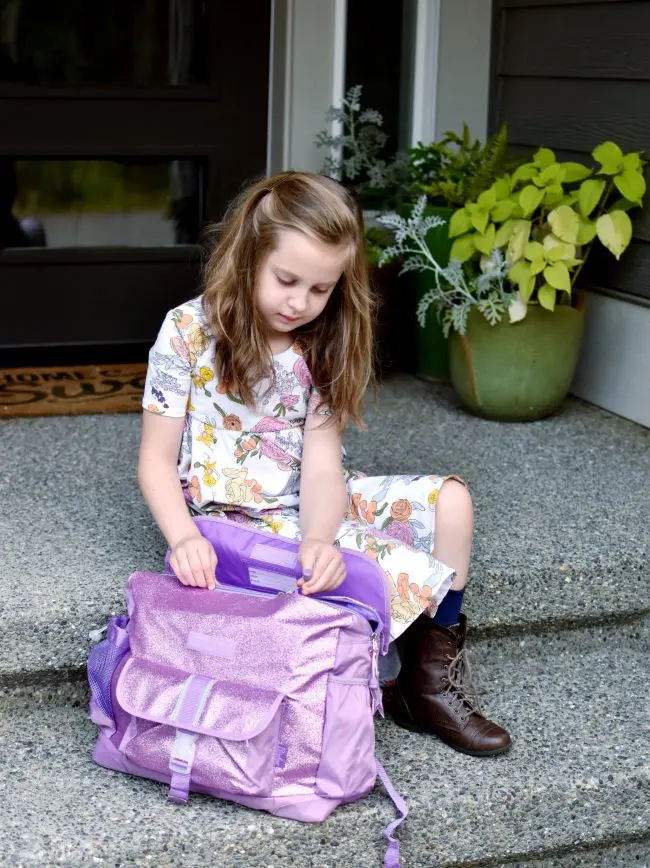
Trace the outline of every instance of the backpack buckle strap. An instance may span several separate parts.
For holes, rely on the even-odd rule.
[[[216,680],[198,675],[192,675],[184,683],[171,719],[180,726],[176,730],[176,737],[170,754],[169,767],[172,774],[168,796],[168,801],[184,805],[188,801],[192,767],[194,761],[197,733],[180,728],[184,726],[198,725],[210,692]]]
[[[167,797],[168,801],[180,804],[188,803],[191,772],[195,753],[195,745],[198,735],[177,728],[175,741],[171,753],[169,764],[169,768],[172,773],[169,792]]]

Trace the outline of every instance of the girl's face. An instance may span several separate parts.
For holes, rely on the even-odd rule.
[[[278,234],[278,245],[269,254],[259,269],[255,293],[256,304],[266,323],[270,340],[277,339],[316,319],[324,309],[343,271],[349,250],[346,246],[329,245],[312,239],[300,232],[283,228]]]

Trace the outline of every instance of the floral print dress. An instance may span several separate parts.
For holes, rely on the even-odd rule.
[[[276,383],[264,379],[255,389],[257,408],[251,411],[238,396],[224,390],[217,380],[214,368],[214,342],[202,306],[200,296],[168,312],[151,351],[142,406],[149,412],[186,419],[178,460],[178,471],[188,505],[194,512],[218,515],[294,539],[300,539],[299,510],[300,469],[306,413],[329,414],[312,382],[305,359],[296,345],[272,357]],[[432,613],[447,592],[455,575],[453,569],[437,560],[434,553],[435,507],[440,488],[448,477],[433,475],[371,477],[345,470],[350,509],[337,532],[336,544],[362,552],[378,561],[386,575],[392,598],[391,639],[397,638],[425,609]]]

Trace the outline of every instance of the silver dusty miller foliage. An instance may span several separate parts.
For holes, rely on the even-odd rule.
[[[468,274],[460,262],[452,261],[445,268],[439,265],[426,242],[427,233],[432,229],[442,226],[446,221],[437,216],[425,216],[426,196],[422,195],[418,200],[409,217],[405,218],[393,213],[379,217],[378,222],[393,232],[394,243],[383,251],[379,262],[380,266],[396,259],[403,259],[402,273],[410,271],[433,272],[434,286],[423,295],[418,305],[417,315],[420,325],[424,328],[429,307],[433,307],[443,327],[443,332],[446,338],[452,328],[460,334],[465,334],[469,312],[475,305],[493,326],[500,321],[516,297],[516,293],[506,281],[509,267],[501,251],[495,249],[489,257],[483,257],[479,274]]]
[[[397,154],[392,162],[388,162],[378,156],[386,144],[388,137],[382,130],[383,120],[381,113],[373,109],[361,109],[362,85],[357,85],[350,88],[345,95],[340,107],[331,106],[325,116],[327,121],[341,123],[342,133],[335,136],[326,130],[321,131],[316,137],[316,146],[329,148],[332,152],[324,160],[322,172],[340,181],[361,179],[361,183],[376,189],[385,187],[394,182],[397,174],[406,168],[407,159],[405,154]]]

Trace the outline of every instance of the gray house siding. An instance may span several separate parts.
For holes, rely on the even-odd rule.
[[[650,1],[634,0],[494,0],[490,130],[495,130],[504,119],[508,121],[510,140],[515,150],[549,146],[563,159],[584,159],[598,142],[611,138],[625,150],[644,150],[650,159]],[[595,251],[583,275],[590,288],[638,300],[650,300],[650,203],[641,212],[633,210],[634,239],[619,264],[607,253]]]

